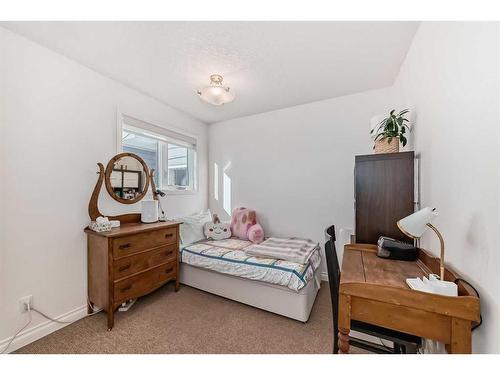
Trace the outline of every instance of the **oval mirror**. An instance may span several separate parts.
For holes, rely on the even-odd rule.
[[[138,202],[146,195],[149,184],[149,170],[144,160],[137,155],[132,153],[121,153],[112,158],[108,163],[105,172],[105,183],[108,193],[118,202],[126,204],[130,204]]]

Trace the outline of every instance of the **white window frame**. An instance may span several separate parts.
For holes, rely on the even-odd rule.
[[[155,135],[163,142],[193,149],[193,170],[192,174],[193,180],[193,188],[183,189],[185,188],[177,188],[170,186],[156,186],[156,188],[162,190],[168,195],[188,195],[197,194],[199,191],[198,183],[199,179],[198,156],[197,157],[198,150],[197,146],[198,142],[198,137],[183,130],[174,127],[170,125],[161,125],[157,122],[150,121],[139,117],[122,112],[118,109],[117,114],[117,118],[116,149],[118,154],[123,152],[122,136],[126,117],[135,120],[133,127],[143,130],[148,133]],[[190,138],[194,139],[194,145],[175,138],[176,134],[184,138]],[[158,161],[161,166],[162,160],[162,147],[159,147],[158,154]],[[162,170],[154,171],[159,176],[160,182],[162,179]],[[140,123],[145,124],[142,128]]]

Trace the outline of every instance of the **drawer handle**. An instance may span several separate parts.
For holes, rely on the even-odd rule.
[[[168,274],[174,270],[174,269],[175,268],[171,267],[167,269],[166,269],[165,273]]]
[[[173,237],[173,233],[167,233],[166,235],[165,233],[165,238],[168,238]]]
[[[131,266],[131,264],[130,264],[123,266],[119,267],[119,272],[122,272],[129,269]]]
[[[126,249],[130,247],[131,247],[131,243],[125,243],[127,244],[123,244],[119,246],[119,249]]]
[[[120,290],[122,293],[127,291],[131,289],[132,287],[132,285],[129,285],[125,287],[120,289]]]
[[[167,256],[169,256],[173,254],[173,250],[169,250],[171,251],[166,251],[165,254]]]

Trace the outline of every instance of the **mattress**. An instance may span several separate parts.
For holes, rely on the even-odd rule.
[[[315,270],[318,269],[321,262],[321,258],[319,245],[314,251],[309,261],[305,264],[301,264],[273,258],[266,258],[247,255],[244,250],[248,246],[252,244],[251,242],[232,238],[227,240],[214,241],[206,240],[183,247],[181,251],[181,262],[189,265],[214,271],[220,273],[236,276],[252,280],[256,280],[286,287],[294,291],[298,291],[306,286],[308,282],[314,279]]]

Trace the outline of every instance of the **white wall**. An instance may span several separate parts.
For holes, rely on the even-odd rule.
[[[4,29],[0,28],[0,220],[0,346],[26,322],[27,316],[18,312],[18,299],[32,293],[36,307],[52,316],[58,316],[74,311],[73,317],[80,316],[86,303],[87,277],[86,238],[82,229],[88,224],[87,204],[96,180],[97,162],[106,163],[116,152],[117,109],[160,125],[172,125],[198,137],[199,194],[169,196],[164,203],[168,215],[175,216],[206,209],[207,203],[207,126],[176,110],[96,73],[66,58]],[[101,195],[103,213],[116,209],[104,189]],[[31,328],[46,321],[35,314]],[[32,337],[48,332],[46,327],[33,333]],[[25,337],[11,348],[15,348],[30,338]]]
[[[232,190],[232,207],[244,206],[255,209],[267,235],[285,236],[290,235],[307,237],[324,243],[324,228],[335,223],[338,237],[341,228],[353,228],[354,217],[353,202],[353,172],[355,155],[372,153],[372,142],[369,134],[370,118],[374,115],[387,112],[390,93],[389,89],[381,89],[269,112],[209,125],[209,172],[210,178],[209,207],[224,219],[228,218],[223,211],[222,170],[229,165],[225,173],[231,178]],[[214,200],[213,183],[214,162],[219,165],[219,200]]]
[[[499,123],[500,94],[499,24],[471,23],[423,23],[419,29],[394,87],[347,96],[213,124],[209,128],[209,171],[213,174],[213,163],[219,164],[219,200],[213,199],[213,182],[209,190],[209,207],[223,216],[222,170],[227,166],[226,172],[232,181],[232,207],[243,206],[255,208],[268,234],[305,236],[323,242],[323,228],[334,223],[338,228],[353,228],[353,171],[354,155],[372,152],[368,131],[370,117],[393,108],[414,108],[417,114],[414,145],[421,158],[421,196],[423,204],[438,207],[440,215],[435,224],[443,231],[447,246],[447,261],[478,287],[481,294],[484,325],[474,335],[474,352],[500,352],[500,293],[498,288],[500,260],[497,237],[500,232],[499,177],[500,146]],[[106,162],[116,151],[116,108],[161,125],[173,125],[199,136],[200,190],[198,194],[169,197],[166,202],[168,216],[179,215],[203,209],[207,205],[206,126],[148,97],[142,95],[52,52],[0,28],[0,290],[0,341],[14,333],[26,320],[18,311],[18,298],[33,293],[36,306],[55,317],[84,306],[86,293],[86,249],[83,228],[87,223],[87,203],[95,181],[96,161]],[[424,237],[424,246],[437,253],[438,244],[431,233]],[[103,207],[112,209],[111,202],[103,191]],[[33,326],[43,321],[37,316]]]
[[[446,261],[459,271],[479,289],[484,323],[473,335],[473,351],[483,353],[500,353],[500,272],[500,254],[498,238],[500,231],[500,95],[500,28],[498,23],[475,23],[469,22],[425,23],[420,26],[394,87],[394,103],[415,108],[417,116],[414,137],[415,147],[421,158],[421,204],[437,207],[439,214],[435,224],[443,233],[447,247]],[[422,244],[437,254],[440,246],[433,233],[427,233]]]

